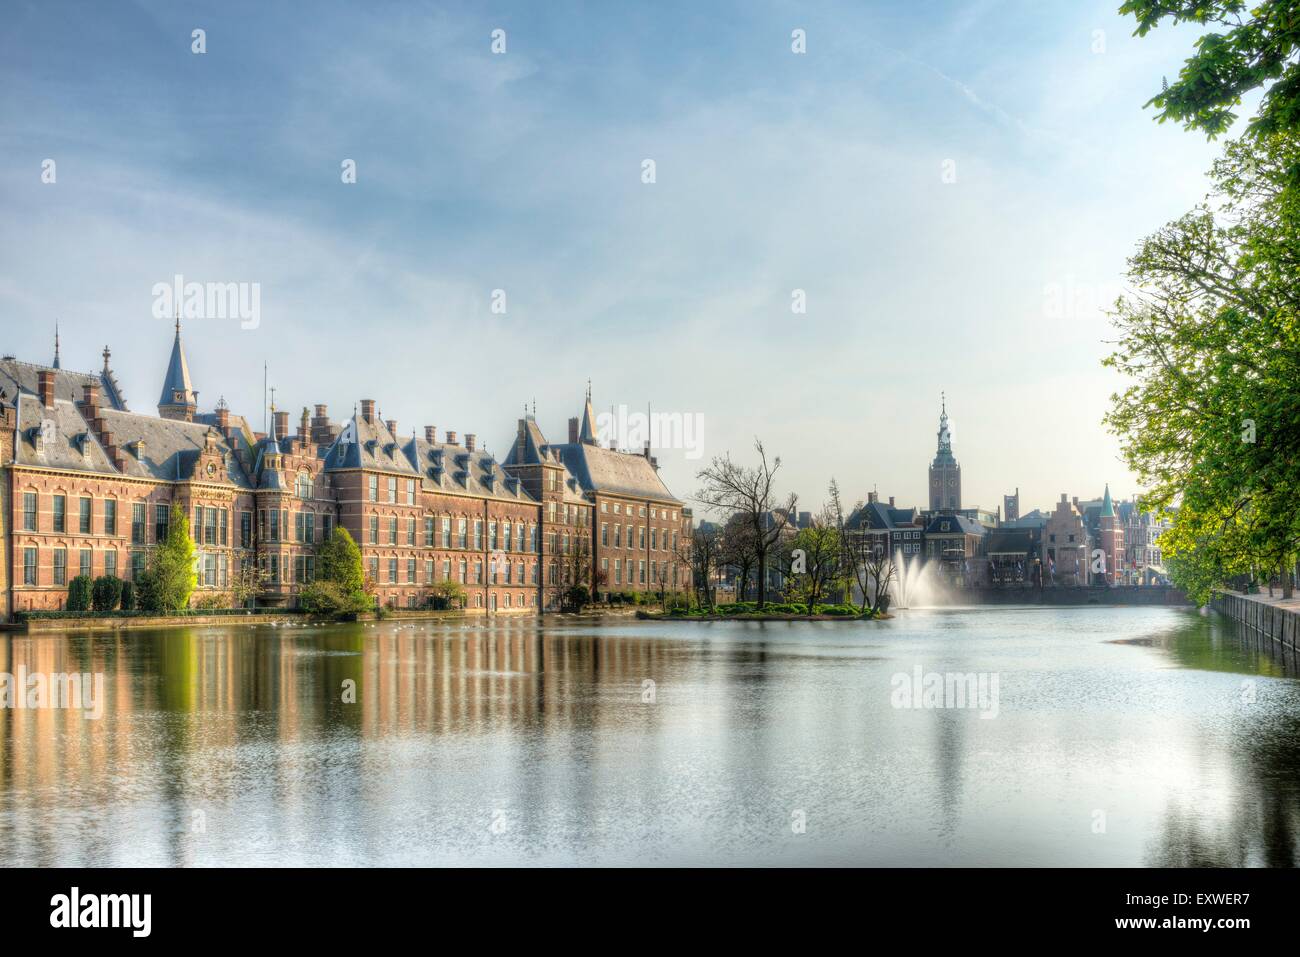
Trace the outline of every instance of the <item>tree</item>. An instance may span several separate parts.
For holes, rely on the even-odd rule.
[[[112,611],[117,608],[121,599],[122,583],[116,576],[106,575],[95,578],[92,589],[92,605],[94,610],[98,612]]]
[[[360,550],[348,531],[337,524],[328,538],[317,547],[318,580],[332,583],[343,597],[346,611],[361,611],[374,607],[373,585],[368,587]]]
[[[66,607],[67,611],[86,611],[91,608],[93,580],[87,575],[79,575],[70,580]]]
[[[713,459],[710,466],[700,471],[697,476],[703,484],[696,497],[704,505],[739,519],[740,523],[747,526],[758,572],[758,608],[765,607],[767,568],[771,554],[788,526],[797,504],[797,497],[793,492],[783,501],[778,501],[775,489],[775,477],[782,463],[778,456],[769,464],[762,441],[755,439],[754,448],[758,458],[757,466],[747,467],[734,462],[729,453]]]
[[[267,570],[259,566],[255,560],[244,558],[230,574],[230,585],[232,602],[237,607],[246,607],[261,593],[264,583],[269,577]]]
[[[431,585],[429,591],[435,607],[444,609],[463,608],[467,601],[467,591],[461,583],[450,580],[442,580]]]
[[[1173,120],[1214,137],[1228,130],[1237,117],[1232,108],[1239,106],[1243,94],[1269,84],[1256,116],[1250,122],[1250,134],[1261,137],[1300,131],[1300,64],[1295,56],[1300,49],[1300,0],[1214,0],[1124,0],[1119,13],[1133,15],[1137,22],[1136,36],[1144,36],[1162,21],[1224,27],[1227,31],[1206,33],[1195,42],[1196,52],[1187,59],[1176,80],[1166,86],[1145,105],[1158,108],[1158,121]]]
[[[178,504],[174,504],[171,511],[166,540],[152,552],[147,577],[153,610],[173,612],[186,608],[197,583],[195,548],[191,539],[187,514]]]
[[[809,614],[816,614],[815,609],[842,574],[841,537],[831,518],[824,514],[815,519],[811,526],[799,530],[782,551],[783,569],[790,583],[787,588],[787,597],[807,604]]]
[[[710,524],[694,531],[693,535],[679,540],[677,558],[688,567],[692,586],[696,593],[698,603],[711,608],[713,604],[712,582],[719,567],[722,549],[722,532],[716,525]]]
[[[737,602],[746,600],[753,569],[757,562],[757,555],[752,527],[742,515],[733,515],[726,522],[722,532],[719,557],[719,567],[733,569],[733,579],[735,583],[735,595]]]
[[[1202,603],[1216,584],[1260,570],[1292,569],[1300,544],[1300,362],[1300,194],[1288,188],[1300,160],[1299,133],[1230,143],[1210,174],[1215,185],[1210,199],[1146,240],[1130,261],[1129,276],[1138,291],[1118,301],[1112,318],[1120,337],[1106,363],[1133,381],[1124,392],[1113,396],[1106,422],[1120,438],[1124,459],[1150,491],[1141,498],[1147,510],[1177,509],[1172,527],[1160,536],[1173,581]],[[1284,577],[1285,594],[1291,591],[1290,574]]]

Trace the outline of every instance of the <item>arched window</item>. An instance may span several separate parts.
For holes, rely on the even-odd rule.
[[[313,483],[311,475],[306,472],[300,472],[297,477],[296,484],[296,494],[299,499],[311,499],[313,495]]]

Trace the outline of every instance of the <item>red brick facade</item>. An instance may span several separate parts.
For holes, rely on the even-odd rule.
[[[348,530],[360,548],[369,585],[381,604],[401,608],[426,607],[434,584],[449,579],[465,586],[468,610],[486,613],[531,612],[559,605],[561,593],[576,582],[598,591],[689,590],[689,572],[682,545],[690,537],[690,513],[662,487],[650,456],[561,445],[528,459],[527,449],[499,464],[477,447],[473,434],[438,442],[435,427],[425,426],[424,439],[398,437],[397,423],[380,421],[374,400],[363,400],[353,419],[335,425],[322,404],[303,414],[292,436],[286,411],[274,411],[269,434],[258,433],[222,405],[212,413],[198,414],[178,331],[157,417],[129,412],[107,362],[98,377],[0,359],[0,458],[5,474],[0,490],[0,533],[5,541],[1,612],[65,607],[68,582],[78,574],[115,574],[129,581],[145,564],[149,550],[164,537],[173,504],[185,510],[197,548],[199,585],[191,602],[224,603],[241,571],[260,570],[259,605],[294,607],[300,586],[315,576],[316,548],[337,524]],[[627,487],[611,490],[600,484],[606,474],[619,475]]]

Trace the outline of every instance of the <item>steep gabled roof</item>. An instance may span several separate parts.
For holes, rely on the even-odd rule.
[[[179,323],[178,319],[172,349],[159,400],[159,406],[173,406],[179,404],[196,405],[197,399],[192,387],[187,361],[181,344]]]
[[[252,488],[253,484],[226,440],[215,427],[203,423],[161,418],[133,413],[104,410],[105,427],[113,432],[114,442],[123,451],[124,475],[168,481],[176,481],[199,477],[192,474],[199,454],[205,447],[209,431],[216,436],[216,448],[223,455],[228,481],[243,488]],[[140,440],[144,443],[141,457],[135,454],[131,446]]]
[[[344,469],[361,468],[414,475],[418,473],[398,440],[376,415],[369,423],[361,415],[354,415],[344,426],[325,455],[325,469]]]
[[[14,454],[15,462],[20,465],[81,471],[103,474],[116,474],[115,467],[73,403],[56,398],[53,408],[45,409],[37,397],[23,394],[17,400],[17,431]]]
[[[559,452],[562,461],[584,491],[643,498],[675,503],[679,501],[666,487],[655,468],[644,455],[607,449],[594,444],[579,443],[550,446]]]
[[[84,394],[84,385],[92,384],[100,387],[102,400],[111,408],[126,410],[126,404],[111,373],[101,374],[82,373],[24,362],[13,359],[0,359],[0,390],[5,394],[5,401],[13,403],[19,394],[38,395],[38,375],[40,371],[54,371],[54,397],[73,403],[80,402]]]

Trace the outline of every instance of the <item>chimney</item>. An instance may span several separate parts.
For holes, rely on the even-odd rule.
[[[425,425],[425,441],[429,444],[437,444],[437,433],[436,426],[432,425]]]
[[[385,424],[389,432],[396,438],[398,433],[397,430],[397,420],[393,419],[388,419]]]
[[[644,446],[644,450],[643,452],[644,456],[647,460],[651,460],[651,444],[647,441]]]
[[[98,416],[98,411],[100,400],[100,390],[98,384],[88,382],[83,385],[83,400],[82,405],[85,418],[92,420]]]
[[[373,422],[375,410],[375,400],[371,399],[362,399],[360,404],[361,408],[361,415],[363,420],[368,424]]]
[[[465,438],[465,446],[467,450],[471,452],[475,451],[476,445],[476,435],[471,433],[466,433]]]
[[[878,498],[876,491],[872,491],[868,493],[868,504],[876,503]]]
[[[888,500],[890,508],[895,507],[895,496],[890,496]]]
[[[579,437],[579,418],[573,417],[568,420],[568,440],[569,444],[574,444],[578,443]]]
[[[311,430],[312,442],[319,444],[327,444],[333,440],[334,434],[327,412],[327,406],[323,404],[316,404]]]
[[[452,445],[457,445],[457,433],[449,429],[446,433],[446,443]]]
[[[277,438],[282,439],[287,437],[288,433],[288,415],[287,411],[277,411],[274,413],[275,419],[275,434]]]
[[[310,432],[310,420],[307,408],[303,406],[300,422],[298,436],[299,440],[304,444],[308,443]]]
[[[1060,502],[1063,504],[1067,503],[1067,493],[1061,493],[1060,498]]]
[[[46,408],[52,408],[54,403],[54,393],[55,373],[51,370],[40,370],[38,373],[38,392],[42,405]]]
[[[230,419],[229,408],[223,405],[219,405],[215,411],[216,419],[216,425],[224,432],[228,431],[230,423]]]

